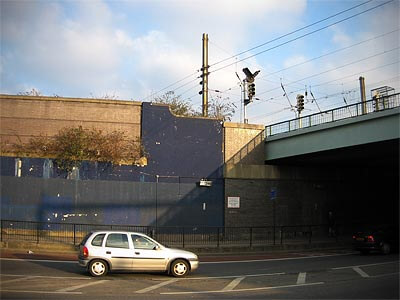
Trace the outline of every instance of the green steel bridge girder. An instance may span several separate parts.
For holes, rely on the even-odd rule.
[[[400,107],[386,110],[328,123],[317,125],[267,137],[265,148],[265,159],[266,163],[278,159],[282,159],[306,154],[319,153],[325,151],[386,141],[400,139]]]

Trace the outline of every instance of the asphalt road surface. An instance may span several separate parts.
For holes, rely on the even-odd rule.
[[[182,279],[178,279],[162,274],[134,273],[112,273],[101,279],[93,278],[75,262],[50,260],[26,260],[5,258],[1,258],[1,299],[147,299],[399,299],[399,254],[382,255],[378,254],[364,255],[349,253],[331,255],[255,260],[203,262],[197,271]]]

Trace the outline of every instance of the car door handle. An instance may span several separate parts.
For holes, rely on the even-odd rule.
[[[139,255],[141,253],[139,252],[135,252],[136,255]]]
[[[111,254],[111,251],[106,251],[106,254]]]

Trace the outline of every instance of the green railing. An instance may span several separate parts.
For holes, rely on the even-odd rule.
[[[303,128],[307,128],[313,126],[328,123],[372,113],[374,113],[385,110],[396,108],[400,106],[400,94],[398,93],[387,96],[383,96],[379,98],[370,100],[363,103],[362,102],[341,107],[310,115],[266,126],[265,133],[266,137],[278,134],[290,132]]]

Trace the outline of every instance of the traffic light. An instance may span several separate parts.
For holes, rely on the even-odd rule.
[[[251,100],[255,94],[255,83],[249,83],[248,86],[248,98]]]
[[[297,97],[297,111],[300,113],[303,109],[304,111],[304,95],[298,94]]]

